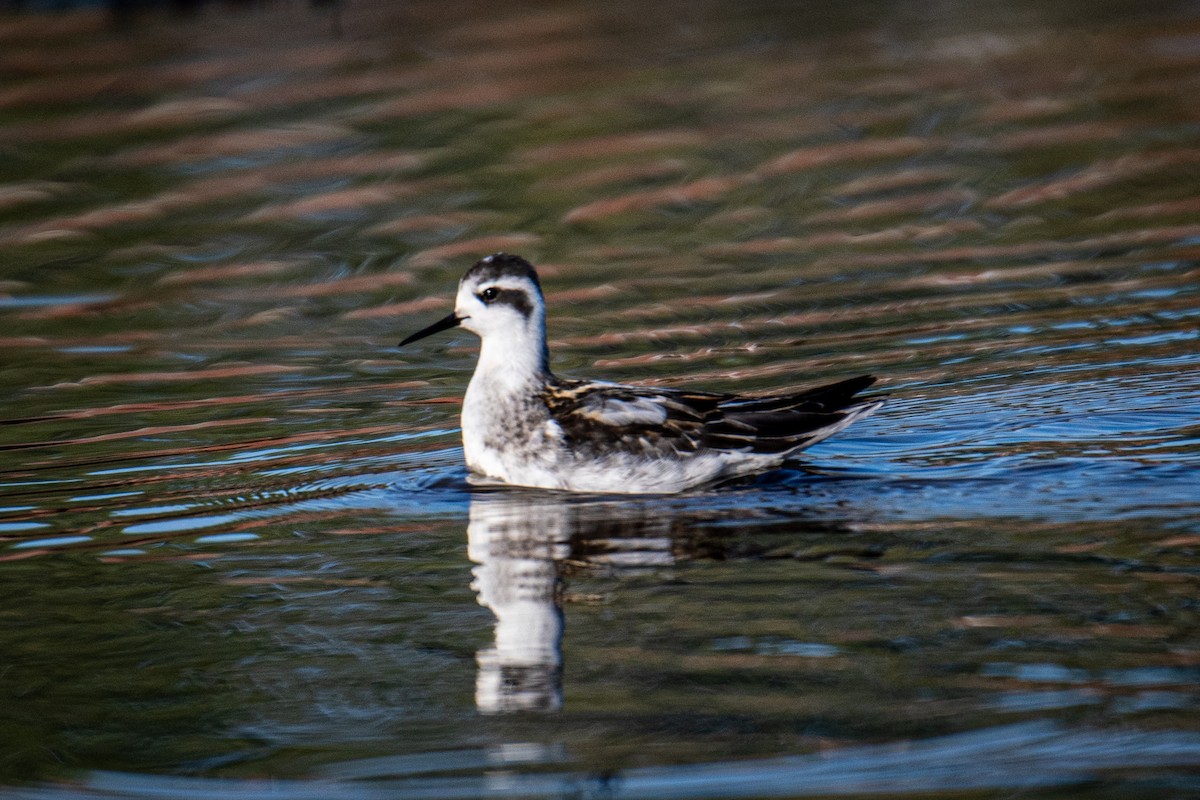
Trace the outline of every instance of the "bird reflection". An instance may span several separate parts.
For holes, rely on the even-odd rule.
[[[563,620],[560,595],[561,580],[558,565],[569,555],[561,509],[535,509],[478,495],[471,501],[468,529],[468,555],[476,564],[472,586],[481,604],[491,609],[497,617],[494,646],[477,652],[476,704],[481,711],[492,713],[525,710],[557,711],[562,705],[561,677]]]
[[[583,503],[570,498],[527,492],[483,492],[472,495],[468,528],[468,555],[476,564],[472,586],[480,602],[496,615],[494,645],[477,653],[476,704],[482,712],[555,711],[562,707],[563,580],[569,570],[596,568],[619,572],[665,566],[674,562],[670,520],[635,503]]]
[[[558,711],[563,705],[562,687],[565,580],[583,572],[618,577],[635,572],[658,571],[684,561],[701,559],[758,558],[775,551],[790,537],[832,536],[843,542],[856,526],[841,507],[834,516],[815,508],[806,495],[796,495],[797,506],[755,504],[754,496],[734,492],[710,494],[702,502],[694,498],[606,498],[508,488],[476,491],[471,496],[468,527],[468,555],[474,563],[472,587],[479,601],[496,615],[494,645],[477,652],[476,704],[481,712]],[[854,544],[828,552],[870,559],[879,554]]]

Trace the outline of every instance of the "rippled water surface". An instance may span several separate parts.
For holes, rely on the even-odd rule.
[[[781,3],[360,3],[341,7],[208,7],[183,20],[148,13],[117,31],[96,11],[0,16],[0,788],[13,797],[725,797],[863,795],[1181,797],[1200,795],[1200,643],[1196,558],[1200,543],[1200,14],[1194,4],[1077,3],[841,4],[837,10]],[[892,398],[884,408],[783,471],[680,497],[605,498],[467,486],[456,419],[476,345],[464,331],[397,350],[396,341],[448,312],[457,277],[477,258],[502,249],[537,262],[547,292],[553,368],[562,375],[762,392],[872,373]]]

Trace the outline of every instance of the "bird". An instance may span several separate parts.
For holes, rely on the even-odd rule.
[[[481,337],[478,360],[464,397],[461,415],[462,447],[471,482],[601,494],[674,494],[779,467],[797,453],[829,437],[882,407],[884,395],[855,397],[876,380],[865,375],[792,393],[758,396],[655,387],[557,377],[550,371],[546,332],[546,304],[535,268],[521,256],[497,252],[475,263],[460,280],[453,312],[401,341],[402,348],[434,334],[460,326]]]

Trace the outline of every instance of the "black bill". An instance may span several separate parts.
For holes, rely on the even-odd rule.
[[[462,320],[453,313],[429,326],[409,336],[397,345],[402,347],[416,341],[445,330],[458,326]]]

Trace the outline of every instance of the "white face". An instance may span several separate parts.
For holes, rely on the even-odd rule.
[[[460,284],[456,300],[455,313],[461,319],[460,325],[480,336],[499,335],[517,336],[539,333],[544,323],[544,311],[542,298],[533,282],[518,276],[503,275],[493,278],[466,277]]]

